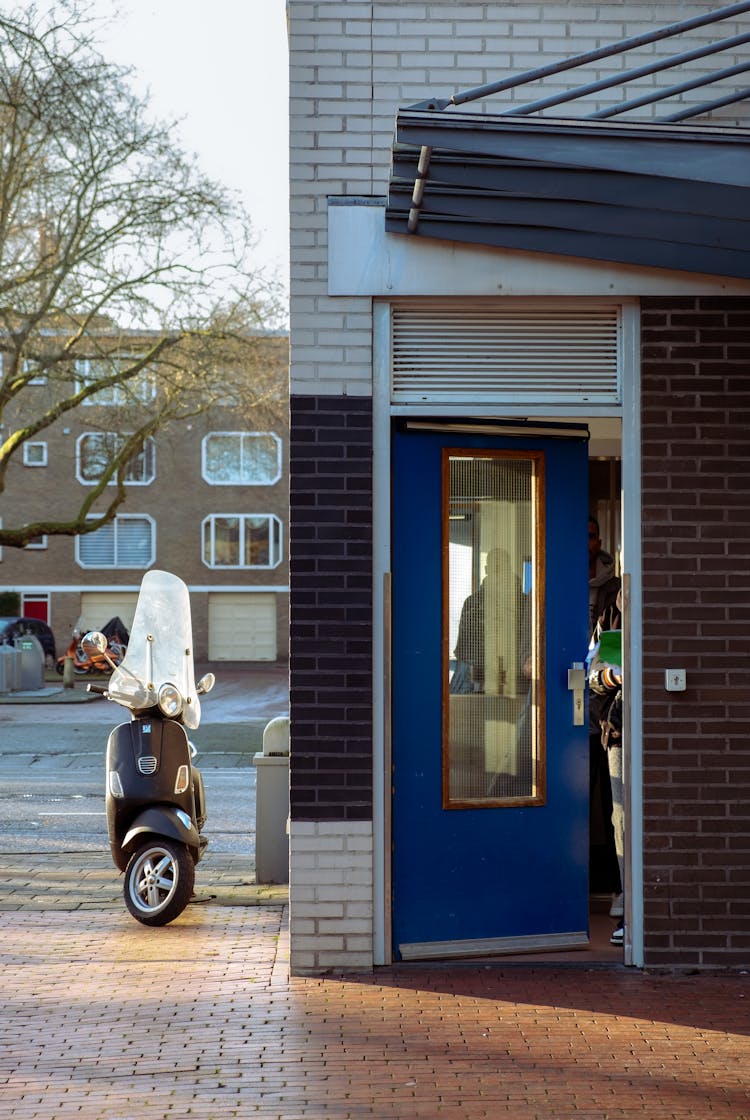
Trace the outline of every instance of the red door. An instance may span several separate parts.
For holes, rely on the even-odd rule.
[[[48,623],[49,621],[49,595],[22,595],[22,617],[33,618]]]

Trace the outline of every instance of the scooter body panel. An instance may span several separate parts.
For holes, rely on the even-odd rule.
[[[107,744],[107,780],[106,809],[109,840],[115,864],[123,870],[136,838],[148,831],[183,842],[189,846],[196,862],[200,857],[202,846],[197,827],[193,788],[194,775],[187,735],[181,724],[156,716],[135,718],[112,729]],[[175,791],[181,766],[187,768],[187,787],[179,793]],[[189,829],[180,820],[178,810],[190,820]],[[122,796],[114,796],[112,787],[118,783]]]
[[[128,850],[139,836],[147,834],[162,836],[183,843],[192,849],[199,847],[200,841],[198,831],[193,822],[184,813],[170,805],[151,805],[135,817],[122,841],[122,850]]]

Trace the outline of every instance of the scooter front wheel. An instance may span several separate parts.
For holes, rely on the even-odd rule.
[[[182,844],[169,840],[152,838],[137,849],[129,859],[125,873],[124,898],[129,913],[140,922],[152,926],[166,925],[180,914],[187,905],[193,891],[195,878],[195,864],[187,848]]]

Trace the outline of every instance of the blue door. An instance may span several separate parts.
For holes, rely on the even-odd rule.
[[[392,922],[395,959],[422,959],[568,947],[588,943],[588,736],[582,682],[588,640],[587,491],[587,441],[585,429],[572,429],[562,437],[509,436],[412,429],[407,425],[393,434],[393,811]]]

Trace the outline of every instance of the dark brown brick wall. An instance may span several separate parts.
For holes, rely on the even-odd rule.
[[[648,965],[737,967],[750,964],[750,298],[664,298],[642,300],[642,455],[643,471],[645,959]],[[686,668],[687,692],[665,692],[664,669]]]
[[[368,397],[292,396],[291,403],[290,547],[291,573],[290,617],[291,816],[297,820],[369,820],[372,816],[372,404]]]

